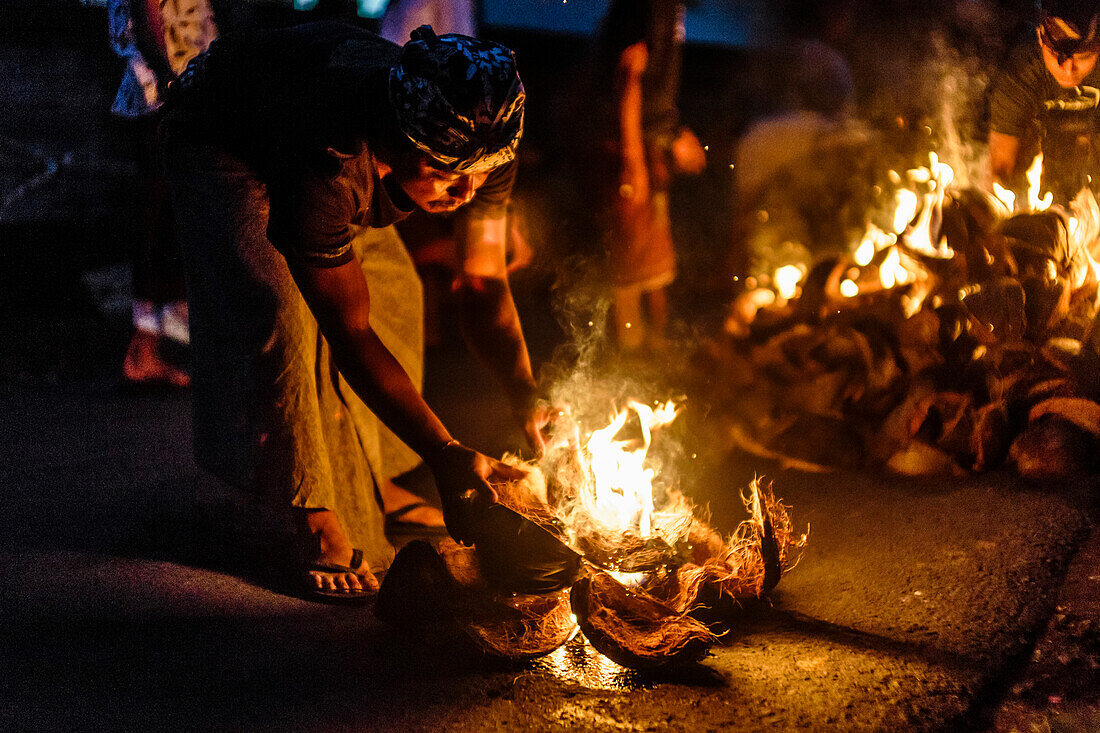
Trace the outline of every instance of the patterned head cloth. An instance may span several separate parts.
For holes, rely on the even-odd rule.
[[[456,34],[436,36],[430,26],[424,25],[415,30],[403,48],[399,62],[390,70],[389,95],[402,131],[416,147],[446,169],[464,173],[484,172],[513,160],[523,129],[524,89],[516,70],[514,53],[502,45]]]
[[[1061,62],[1077,53],[1100,51],[1100,33],[1098,33],[1098,22],[1100,14],[1100,4],[1095,0],[1042,0],[1039,7],[1039,35],[1042,43],[1055,53]]]

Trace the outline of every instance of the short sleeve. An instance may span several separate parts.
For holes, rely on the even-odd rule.
[[[290,261],[317,267],[336,267],[354,259],[349,223],[353,220],[356,208],[356,195],[342,178],[324,176],[315,171],[306,170],[295,175],[280,176],[269,185],[270,207],[268,236],[273,245]]]
[[[493,170],[477,192],[473,200],[461,210],[463,215],[471,219],[496,219],[503,218],[506,214],[518,168],[517,160],[513,160]]]

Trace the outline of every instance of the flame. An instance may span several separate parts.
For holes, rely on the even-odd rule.
[[[993,191],[995,196],[1006,208],[1008,213],[1015,211],[1015,193],[1010,190],[1003,187],[998,183],[994,181],[993,186]]]
[[[888,289],[898,285],[905,285],[913,279],[912,275],[901,263],[900,253],[895,246],[888,253],[879,268],[879,272],[880,280],[884,288]]]
[[[922,196],[922,204],[917,221],[909,228],[907,242],[910,248],[926,256],[947,260],[955,255],[942,235],[933,241],[938,233],[943,203],[947,189],[954,179],[954,171],[949,165],[940,162],[935,152],[929,154],[929,168],[922,167],[906,172],[911,180],[925,184],[928,189]]]
[[[593,431],[578,454],[584,481],[578,489],[580,507],[585,515],[605,533],[620,533],[631,531],[645,539],[655,534],[654,519],[653,480],[655,471],[646,461],[654,430],[672,422],[679,413],[677,405],[671,400],[653,408],[632,400],[627,408],[615,415],[606,427]],[[619,439],[620,434],[632,412],[637,416],[641,439]]]
[[[780,296],[785,299],[790,299],[794,297],[797,291],[797,286],[801,281],[805,274],[805,269],[797,265],[785,265],[777,270],[774,277],[776,288]]]
[[[1025,175],[1028,182],[1028,203],[1031,210],[1036,212],[1045,210],[1050,207],[1053,200],[1053,193],[1047,192],[1044,196],[1040,196],[1040,191],[1043,163],[1043,154],[1040,152],[1034,159],[1032,163],[1027,170]]]
[[[904,232],[915,215],[917,210],[918,198],[916,193],[908,189],[899,189],[895,195],[895,210],[893,222],[893,226],[895,233],[900,235]]]

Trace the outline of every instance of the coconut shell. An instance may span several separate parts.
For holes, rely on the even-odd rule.
[[[629,589],[604,572],[597,571],[575,583],[570,591],[571,605],[583,632],[594,648],[620,665],[634,669],[652,669],[665,666],[699,661],[718,639],[706,626],[685,613],[679,613],[642,591]]]
[[[948,454],[930,445],[914,440],[904,449],[894,454],[887,462],[886,467],[895,473],[908,476],[961,475],[966,474],[951,458]]]
[[[1100,404],[1084,398],[1056,397],[1037,403],[1029,413],[1029,422],[1034,422],[1047,415],[1052,415],[1071,423],[1095,438],[1100,438]]]
[[[581,568],[581,557],[565,545],[560,536],[550,529],[501,504],[491,504],[485,511],[478,526],[474,540],[482,575],[496,588],[506,592],[535,594],[555,592],[571,585],[577,578]]]
[[[526,660],[549,653],[563,644],[575,633],[576,625],[572,618],[567,590],[548,595],[515,595],[495,593],[481,576],[475,550],[447,539],[434,546],[426,541],[413,541],[401,549],[385,576],[375,603],[375,614],[388,624],[453,643],[456,633],[469,638],[482,652],[513,660]]]
[[[971,435],[971,451],[974,457],[973,468],[978,471],[995,469],[1001,465],[1007,457],[1012,438],[1009,428],[1008,414],[1004,406],[998,403],[992,403],[979,408],[974,415],[974,429]]]
[[[466,619],[464,630],[484,652],[513,660],[527,660],[548,654],[564,644],[576,633],[577,626],[571,609],[569,592],[564,590],[550,595],[520,595],[493,599],[493,602],[478,606],[481,612]]]
[[[1020,475],[1035,479],[1066,478],[1096,470],[1097,440],[1072,422],[1048,413],[1033,422],[1016,438],[1011,447],[1009,457]]]
[[[1044,260],[1049,259],[1060,262],[1069,251],[1069,228],[1068,217],[1059,210],[1051,209],[1042,212],[1018,214],[1005,221],[1001,228],[1001,233],[1015,241],[1011,244],[1013,254],[1023,273],[1040,271],[1045,267]]]
[[[966,296],[963,302],[970,312],[979,322],[988,327],[992,327],[993,333],[999,340],[1017,340],[1023,337],[1027,324],[1024,289],[1017,280],[1010,278],[1001,279],[982,283],[980,289],[975,289]]]

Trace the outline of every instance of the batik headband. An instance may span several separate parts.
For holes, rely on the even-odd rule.
[[[403,47],[400,60],[390,71],[389,96],[401,130],[416,147],[445,169],[465,173],[485,172],[513,160],[523,131],[524,88],[516,70],[514,52],[500,44],[455,34],[437,36],[426,24],[414,31],[409,42]]]

